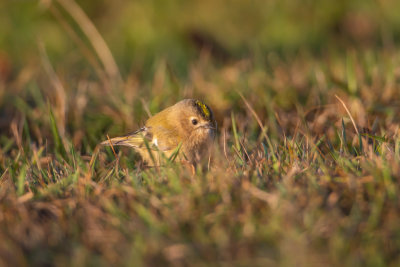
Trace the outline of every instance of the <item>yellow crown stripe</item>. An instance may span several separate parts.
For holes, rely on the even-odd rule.
[[[196,105],[199,106],[202,111],[203,115],[208,118],[210,117],[210,112],[208,108],[205,104],[200,101],[196,101]]]

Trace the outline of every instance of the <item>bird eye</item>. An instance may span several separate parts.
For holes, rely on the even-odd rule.
[[[197,125],[198,124],[198,120],[196,119],[192,119],[191,121],[193,125]]]

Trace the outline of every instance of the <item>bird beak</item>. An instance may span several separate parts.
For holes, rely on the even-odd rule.
[[[216,128],[214,124],[210,123],[205,123],[203,124],[199,127],[206,129],[211,129],[216,130]]]

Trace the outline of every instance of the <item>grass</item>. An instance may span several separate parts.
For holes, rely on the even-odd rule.
[[[299,46],[291,51],[262,46],[249,52],[234,48],[244,32],[226,32],[232,45],[214,43],[196,50],[192,47],[172,60],[156,53],[152,60],[139,58],[139,65],[117,71],[120,60],[115,63],[110,48],[104,46],[102,36],[80,30],[93,20],[74,19],[75,6],[69,1],[60,1],[47,11],[55,16],[52,25],[72,26],[60,33],[76,32],[77,48],[56,64],[58,56],[45,41],[35,47],[37,55],[26,65],[0,69],[0,173],[0,265],[22,266],[27,265],[73,266],[103,265],[156,266],[165,265],[314,266],[396,266],[400,264],[400,180],[399,92],[400,64],[395,22],[384,22],[382,43],[374,25],[368,36],[351,35],[356,43],[346,43],[341,39],[315,50],[314,44],[294,43]],[[219,127],[209,171],[207,159],[193,175],[191,167],[173,161],[162,168],[142,168],[138,154],[126,149],[97,148],[98,143],[112,136],[124,134],[141,126],[148,116],[188,96],[203,99],[214,111]],[[323,44],[337,36],[324,28],[316,41]],[[166,19],[170,31],[175,31],[176,21]],[[393,29],[393,40],[386,43],[387,29]],[[368,22],[374,24],[370,16],[371,4],[366,4]],[[289,14],[293,7],[283,5],[283,14]],[[330,24],[333,17],[328,17],[319,27]],[[215,7],[206,2],[203,13]],[[18,52],[8,47],[10,59]],[[101,47],[90,48],[96,40]],[[148,11],[147,4],[136,4]],[[173,4],[168,11],[177,12]],[[150,26],[138,19],[142,26]],[[223,31],[227,25],[215,30]]]

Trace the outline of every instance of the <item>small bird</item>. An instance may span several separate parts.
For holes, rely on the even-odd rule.
[[[161,165],[162,158],[178,158],[182,160],[186,160],[193,164],[202,160],[212,143],[216,133],[216,123],[213,113],[209,107],[201,101],[193,99],[184,99],[174,105],[169,107],[154,115],[145,122],[145,126],[134,132],[121,137],[116,137],[102,142],[101,145],[126,146],[134,148],[141,156],[144,162],[148,164]],[[165,157],[161,156],[162,152]]]

